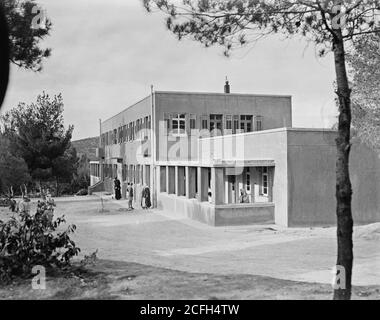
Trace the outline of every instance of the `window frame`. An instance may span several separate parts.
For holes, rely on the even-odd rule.
[[[186,136],[186,131],[187,127],[186,120],[187,118],[186,113],[173,113],[170,120],[171,124],[171,135],[174,136]],[[177,128],[174,128],[174,123],[177,123]],[[182,130],[181,128],[181,122],[184,126],[184,127]]]
[[[261,180],[261,195],[264,196],[268,196],[269,194],[269,168],[267,167],[262,167]],[[266,179],[266,187],[265,184],[265,177]]]

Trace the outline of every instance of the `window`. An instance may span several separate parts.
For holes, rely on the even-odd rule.
[[[267,196],[268,196],[268,167],[263,167],[262,170],[262,195]]]
[[[257,116],[255,120],[257,121],[255,121],[256,123],[256,131],[260,131],[263,130],[263,121],[262,116]]]
[[[221,135],[223,130],[222,121],[223,116],[219,114],[211,114],[210,117],[210,131],[211,131],[213,135]]]
[[[252,116],[250,115],[241,115],[240,118],[240,128],[242,131],[243,132],[251,132],[252,130]]]
[[[233,118],[233,133],[235,133],[235,134],[239,132],[239,117],[238,115],[234,115]]]
[[[127,133],[126,125],[123,125],[122,130],[122,142],[125,142],[126,141],[126,137]]]
[[[117,144],[117,129],[114,129],[113,132],[113,144]]]
[[[172,133],[175,135],[182,135],[186,133],[186,119],[185,114],[174,114],[172,120]]]
[[[208,117],[204,115],[204,116],[201,117],[201,129],[204,130],[208,130]]]
[[[225,120],[226,124],[225,122],[225,129],[228,130],[232,130],[232,115],[226,115]]]
[[[251,191],[251,183],[250,168],[247,168],[246,171],[246,190],[247,192]]]
[[[164,113],[164,131],[166,134],[170,132],[170,128],[171,120],[170,122],[171,115],[168,113]]]
[[[196,129],[196,115],[194,114],[190,114],[190,129]]]

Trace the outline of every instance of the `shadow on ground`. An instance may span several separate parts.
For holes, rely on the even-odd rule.
[[[291,281],[262,276],[246,275],[221,275],[197,273],[190,273],[140,264],[108,260],[100,260],[93,266],[88,267],[84,270],[78,269],[70,274],[48,277],[45,290],[32,290],[31,285],[31,280],[18,280],[8,286],[0,287],[0,299],[143,299],[213,299],[331,299],[332,287],[325,284],[310,283]],[[353,294],[353,299],[380,299],[380,285],[371,287],[354,287]]]

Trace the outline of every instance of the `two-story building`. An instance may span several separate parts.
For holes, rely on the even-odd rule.
[[[227,81],[224,93],[198,93],[157,91],[100,124],[100,143],[98,151],[99,161],[91,162],[91,191],[103,191],[113,192],[113,179],[117,176],[122,182],[122,192],[124,196],[127,183],[132,181],[135,187],[136,203],[139,203],[141,187],[148,184],[152,192],[154,206],[216,226],[223,225],[274,222],[286,226],[309,225],[326,225],[335,223],[335,131],[323,129],[302,129],[292,128],[292,103],[291,96],[243,94],[232,94]],[[356,222],[362,223],[380,221],[380,158],[364,146],[354,143],[351,167],[354,190],[353,207]],[[360,157],[355,154],[357,148],[361,150]],[[243,203],[241,195],[247,193]]]

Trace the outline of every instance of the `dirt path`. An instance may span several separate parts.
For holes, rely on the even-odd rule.
[[[103,261],[93,270],[96,275],[84,281],[89,285],[79,286],[67,286],[59,279],[50,279],[52,289],[44,292],[41,297],[95,298],[104,297],[112,299],[127,298],[176,298],[191,299],[227,298],[246,299],[267,298],[290,299],[329,299],[331,292],[332,267],[335,262],[336,247],[335,228],[317,228],[287,229],[272,225],[263,225],[215,228],[191,220],[175,217],[164,212],[152,210],[144,211],[138,210],[131,212],[125,210],[125,203],[106,199],[102,207],[99,197],[90,197],[57,199],[56,215],[65,214],[68,222],[77,224],[75,239],[83,254],[88,254],[98,249],[98,257]],[[380,279],[380,225],[355,227],[355,261],[353,282],[356,286],[354,298],[368,298],[379,299]],[[19,295],[26,298],[28,290],[24,288],[26,293],[19,291]],[[0,297],[4,297],[10,291],[0,291]],[[64,280],[69,283],[76,279]],[[130,280],[127,275],[133,276]]]

